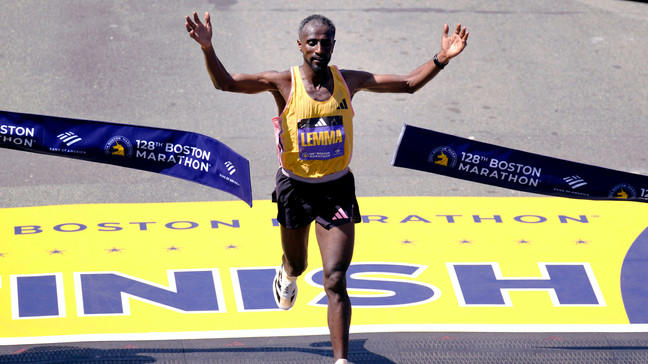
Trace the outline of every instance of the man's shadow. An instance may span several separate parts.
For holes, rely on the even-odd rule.
[[[183,356],[190,353],[205,354],[224,354],[225,358],[229,354],[234,360],[235,354],[248,353],[279,353],[275,361],[281,361],[281,356],[291,352],[317,355],[333,359],[333,354],[329,341],[311,343],[309,347],[257,346],[225,348],[173,348],[169,349],[161,348],[129,348],[107,349],[90,348],[67,346],[37,346],[10,355],[0,355],[0,363],[66,363],[101,362],[110,361],[136,363],[152,363],[175,354]],[[365,348],[366,339],[359,339],[349,341],[349,360],[354,363],[391,364],[396,364],[391,360],[379,354],[373,353]],[[268,361],[273,357],[267,356]]]

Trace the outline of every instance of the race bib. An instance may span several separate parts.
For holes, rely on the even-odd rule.
[[[301,160],[326,160],[336,158],[344,155],[344,147],[345,136],[342,116],[331,116],[303,119],[298,122],[299,155]]]

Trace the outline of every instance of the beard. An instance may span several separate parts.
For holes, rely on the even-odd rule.
[[[312,57],[310,61],[306,60],[306,62],[311,68],[315,73],[320,73],[328,69],[328,64],[330,60],[331,59],[320,58],[314,59]]]

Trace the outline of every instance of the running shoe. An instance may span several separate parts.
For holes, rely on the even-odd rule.
[[[273,286],[275,302],[277,303],[278,307],[284,310],[288,310],[292,308],[296,299],[297,291],[297,287],[296,280],[289,279],[282,265],[280,269],[277,272],[274,279]]]

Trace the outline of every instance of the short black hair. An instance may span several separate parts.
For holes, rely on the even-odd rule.
[[[333,40],[335,37],[336,30],[335,26],[332,21],[328,18],[322,15],[318,14],[312,14],[301,21],[299,25],[298,32],[298,37],[300,37],[303,30],[306,25],[311,22],[315,21],[327,26],[332,34]]]

